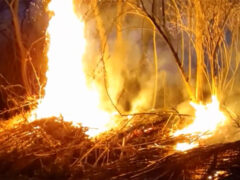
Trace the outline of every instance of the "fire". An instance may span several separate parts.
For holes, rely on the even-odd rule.
[[[192,124],[191,124],[187,127],[181,130],[175,131],[174,136],[184,135],[189,134],[193,135],[200,136],[199,139],[206,139],[213,135],[217,128],[218,127],[224,124],[227,118],[226,117],[223,112],[221,112],[220,108],[220,104],[216,96],[214,95],[213,94],[211,103],[205,105],[192,102],[190,103],[195,110],[195,118]],[[180,143],[176,145],[176,149],[179,150],[184,151],[195,147],[199,145],[198,142],[194,142],[196,143]]]
[[[74,11],[74,5],[72,0],[52,0],[49,4],[48,9],[54,13],[50,21],[47,31],[49,38],[48,63],[47,82],[45,88],[45,97],[39,101],[38,107],[32,114],[31,120],[48,117],[57,116],[55,117],[63,116],[65,121],[69,121],[76,125],[80,124],[85,127],[89,127],[88,135],[94,136],[101,132],[107,130],[107,124],[110,119],[110,115],[99,108],[99,96],[96,90],[94,92],[94,86],[88,88],[86,84],[86,78],[83,71],[82,58],[85,50],[86,42],[84,35],[84,24],[77,16]]]
[[[179,151],[184,151],[194,148],[198,146],[198,143],[179,143],[177,144],[175,149]]]

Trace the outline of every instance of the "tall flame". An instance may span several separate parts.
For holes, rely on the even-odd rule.
[[[213,135],[219,126],[224,124],[227,118],[226,117],[222,111],[221,113],[219,101],[215,95],[213,95],[212,98],[212,102],[208,104],[204,105],[191,102],[190,104],[194,107],[195,111],[195,118],[192,124],[191,124],[187,127],[181,130],[176,131],[173,136],[186,135],[186,134],[199,135],[200,139],[204,139],[208,138]],[[177,144],[176,149],[182,151],[184,151],[195,147],[199,145],[198,142],[193,142],[191,143],[181,143]]]
[[[53,17],[51,18],[47,32],[49,36],[48,67],[47,75],[47,83],[45,89],[45,94],[44,99],[40,100],[38,108],[33,113],[35,119],[62,115],[65,121],[73,122],[73,125],[78,125],[78,123],[90,128],[88,133],[91,137],[101,132],[105,131],[107,128],[106,124],[110,121],[110,117],[107,112],[102,111],[98,108],[99,104],[99,96],[92,86],[91,90],[87,87],[85,77],[83,70],[82,59],[85,50],[86,42],[84,36],[84,24],[77,16],[74,11],[73,0],[52,0],[49,4],[48,9],[54,13]]]

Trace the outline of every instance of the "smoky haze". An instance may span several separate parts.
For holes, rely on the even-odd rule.
[[[198,40],[194,30],[196,18],[193,14],[194,8],[185,7],[183,1],[177,1],[178,12],[169,1],[163,8],[163,4],[152,5],[153,1],[144,1],[146,9],[135,0],[125,1],[120,6],[114,1],[90,1],[76,0],[76,11],[81,14],[86,24],[85,33],[87,44],[84,60],[84,66],[88,83],[96,83],[99,90],[104,108],[112,112],[116,106],[121,113],[126,113],[148,112],[155,109],[177,109],[180,113],[193,114],[193,110],[189,105],[190,97],[180,72],[173,53],[159,31],[146,16],[146,11],[157,19],[157,25],[161,25],[169,39],[176,53],[182,61],[182,68],[187,76],[186,81],[191,84],[194,96],[197,88],[197,64],[200,55],[206,65],[202,68],[209,74],[202,77],[200,98],[203,102],[211,97],[209,78],[211,66],[209,62],[212,43],[218,34],[213,29],[221,25],[222,21],[214,18],[214,12],[207,14],[198,26],[204,29]],[[28,64],[28,76],[32,86],[33,95],[44,94],[43,88],[46,81],[45,74],[47,67],[46,51],[47,45],[45,38],[46,28],[48,24],[49,16],[46,11],[46,1],[25,1],[21,0],[19,10],[19,19],[21,23],[21,30],[25,47],[30,47],[33,42],[43,37],[34,47],[31,51],[32,62],[40,81],[42,88],[38,86],[31,64]],[[232,18],[237,14],[233,14],[223,32],[221,44],[216,58],[220,62],[214,66],[219,84],[219,93],[221,97],[222,106],[227,108],[233,113],[236,120],[239,113],[240,86],[238,65],[239,61],[239,52],[238,32],[234,30],[240,23]],[[20,77],[21,71],[19,67],[18,50],[15,44],[10,12],[7,6],[1,0],[0,5],[0,49],[1,53],[0,60],[0,73],[5,78],[0,78],[1,87],[19,84],[19,88],[13,89],[15,96],[10,96],[6,88],[1,88],[0,111],[19,105],[24,99],[18,99],[19,103],[10,100],[24,95],[24,85]],[[229,2],[225,0],[222,6],[216,6],[217,1],[205,2],[206,6],[219,8],[219,19],[224,19],[223,6],[229,7]],[[196,51],[197,41],[203,39],[201,52]],[[154,46],[154,31],[156,36]],[[221,71],[227,65],[228,69]],[[164,7],[167,13],[163,14]],[[210,29],[208,35],[206,29]],[[227,82],[231,83],[226,87]],[[233,127],[233,122],[229,127]],[[160,7],[156,9],[151,7]],[[221,81],[218,79],[226,79]]]

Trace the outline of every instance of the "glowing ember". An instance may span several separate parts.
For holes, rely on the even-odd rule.
[[[86,82],[82,64],[82,57],[85,50],[84,27],[84,23],[80,21],[74,12],[74,6],[72,0],[52,0],[49,4],[49,10],[54,12],[54,15],[50,21],[47,31],[49,36],[48,66],[47,79],[47,83],[45,89],[45,97],[41,100],[40,100],[38,108],[33,113],[33,117],[30,119],[42,118],[54,116],[58,117],[58,116],[62,115],[65,121],[69,121],[76,125],[80,123],[84,126],[91,128],[88,132],[89,136],[93,136],[108,129],[105,125],[109,122],[110,118],[109,114],[103,111],[98,108],[99,102],[99,98],[98,93],[91,88],[91,90],[86,86]]]
[[[200,139],[204,139],[208,138],[213,135],[216,130],[218,126],[222,125],[225,123],[226,119],[225,115],[220,110],[220,105],[216,96],[212,96],[212,102],[208,104],[204,105],[202,104],[198,104],[191,102],[191,105],[194,107],[195,111],[195,117],[194,122],[187,127],[181,130],[175,131],[174,136],[184,135],[188,134],[195,135],[199,135]],[[199,144],[190,144],[184,143],[182,144],[177,144],[176,149],[180,150],[187,149],[185,150],[190,149],[197,146]]]
[[[176,150],[180,151],[184,151],[194,148],[198,146],[198,143],[178,143],[175,148]]]

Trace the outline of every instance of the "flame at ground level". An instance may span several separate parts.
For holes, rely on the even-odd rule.
[[[48,7],[50,11],[53,11],[54,15],[51,19],[47,31],[49,38],[48,64],[47,79],[47,83],[45,89],[45,97],[39,101],[39,105],[37,109],[33,111],[31,120],[48,117],[62,115],[65,121],[73,122],[73,125],[78,125],[80,122],[82,126],[91,128],[87,133],[91,136],[97,135],[97,134],[106,130],[108,126],[106,126],[110,119],[110,114],[99,109],[99,96],[96,90],[93,86],[91,90],[87,87],[82,65],[82,57],[85,50],[84,27],[84,23],[79,20],[74,11],[73,0],[52,0]]]
[[[199,136],[198,140],[205,139],[206,139],[213,135],[217,128],[225,123],[226,119],[227,119],[223,112],[221,112],[220,107],[219,101],[215,95],[213,95],[212,98],[212,102],[208,104],[204,105],[200,103],[201,104],[194,103],[192,102],[190,103],[195,110],[195,117],[193,123],[191,124],[187,127],[181,130],[176,131],[173,135],[176,136],[189,134]],[[199,144],[198,142],[195,142],[191,143],[178,143],[176,146],[176,150],[184,151],[187,150],[191,149],[198,146]]]
[[[181,151],[185,151],[196,147],[200,144],[194,142],[192,143],[178,143],[175,148],[176,150]]]

